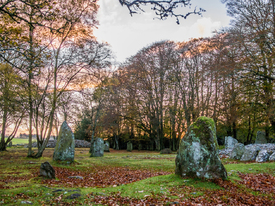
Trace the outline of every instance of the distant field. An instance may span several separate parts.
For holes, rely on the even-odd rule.
[[[24,139],[14,138],[12,141],[13,146],[14,145],[17,144],[28,144],[28,139]],[[37,141],[32,141],[35,142]]]

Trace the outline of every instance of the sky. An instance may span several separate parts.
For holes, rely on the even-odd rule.
[[[127,8],[120,5],[119,0],[99,0],[99,4],[100,6],[98,14],[99,25],[98,29],[93,32],[99,41],[107,42],[110,44],[118,62],[123,62],[129,57],[136,54],[141,49],[152,44],[152,43],[164,40],[171,40],[177,42],[187,41],[193,38],[206,37],[212,36],[214,31],[229,26],[230,21],[230,17],[227,17],[225,5],[220,2],[220,0],[192,0],[192,9],[196,6],[206,10],[202,16],[196,15],[192,15],[184,19],[180,19],[180,24],[178,25],[175,18],[170,17],[165,20],[156,19],[154,12],[150,10],[150,4],[145,8],[146,12],[135,14],[131,16]],[[182,8],[184,13],[186,9]]]

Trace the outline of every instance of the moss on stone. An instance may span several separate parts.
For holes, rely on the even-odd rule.
[[[219,158],[217,150],[218,143],[217,143],[215,122],[211,118],[205,117],[200,117],[189,127],[187,132],[181,141],[180,145],[176,159],[176,169],[175,173],[184,176],[194,176],[208,178],[222,178],[226,179],[227,175],[226,171]]]

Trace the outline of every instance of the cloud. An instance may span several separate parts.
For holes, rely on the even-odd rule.
[[[195,15],[191,15],[188,19],[182,19],[180,25],[176,24],[174,17],[163,21],[155,18],[155,13],[146,7],[146,13],[135,14],[131,17],[127,8],[120,5],[118,0],[100,0],[100,5],[98,17],[100,24],[99,29],[94,32],[99,40],[108,42],[112,47],[117,57],[117,61],[123,61],[128,57],[137,53],[140,49],[153,43],[154,42],[162,40],[187,41],[192,38],[209,37],[213,35],[213,31],[218,30],[223,25],[228,24],[229,20],[227,19],[225,10],[221,13],[223,6],[218,0],[214,0],[209,3],[205,3],[204,8],[209,12],[203,17]],[[209,4],[209,9],[205,8]],[[215,3],[215,6],[211,5]]]

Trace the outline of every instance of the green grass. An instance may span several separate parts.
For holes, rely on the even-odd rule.
[[[27,139],[14,138],[13,137],[12,142],[13,145],[20,144],[28,144],[28,139]],[[33,140],[33,142],[37,142],[35,141]]]

